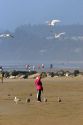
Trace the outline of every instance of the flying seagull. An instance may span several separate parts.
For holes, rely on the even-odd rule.
[[[62,21],[59,20],[58,19],[54,20],[46,21],[46,22],[49,26],[53,26],[58,23]]]
[[[6,38],[10,37],[14,38],[14,36],[8,33],[2,33],[4,34],[0,34],[0,38]]]
[[[65,32],[61,32],[63,33],[56,34],[56,32],[54,37],[57,38],[62,37],[60,36],[65,34]]]

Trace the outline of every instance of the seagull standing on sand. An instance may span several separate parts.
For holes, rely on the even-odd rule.
[[[60,36],[65,34],[65,32],[61,32],[63,33],[55,34],[55,36],[53,37],[57,38],[62,37]]]
[[[10,37],[14,38],[15,37],[8,33],[2,33],[4,34],[0,34],[0,38],[6,38]]]
[[[15,96],[14,101],[16,104],[20,101],[22,100],[20,99]]]
[[[60,102],[62,101],[60,97],[59,96],[57,101]]]
[[[46,21],[46,22],[49,26],[53,26],[58,23],[62,21],[59,20],[58,19],[54,20]]]

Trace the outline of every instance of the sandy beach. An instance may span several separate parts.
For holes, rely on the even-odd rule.
[[[44,88],[44,92],[42,94],[42,102],[40,103],[36,102],[36,90],[34,84],[34,79],[4,79],[4,83],[2,84],[0,81],[0,125],[43,125],[71,125],[82,125],[83,123],[83,81],[83,77],[81,76],[77,76],[79,77],[57,77],[59,78],[51,77],[43,78],[42,80]],[[17,103],[19,104],[15,104],[14,99],[15,96],[21,99],[22,100]],[[26,98],[30,98],[30,102],[28,103],[26,103]],[[43,101],[44,97],[47,98],[47,102],[45,102]],[[61,102],[58,102],[58,97],[62,98],[61,99]],[[29,95],[32,94],[32,96]]]

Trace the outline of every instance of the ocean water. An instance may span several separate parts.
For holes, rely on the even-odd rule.
[[[38,71],[42,70],[40,71],[49,71],[51,68],[51,72],[53,68],[53,70],[60,69],[76,69],[83,70],[83,62],[60,62],[46,63],[47,62],[41,63],[36,63],[38,62],[34,63],[28,62],[30,63],[16,63],[18,64],[14,63],[9,63],[3,64],[5,63],[1,64],[0,65],[3,69],[5,71],[14,71],[12,70],[21,71],[26,71],[30,70],[30,71],[34,70]],[[45,67],[42,67],[42,63],[44,66]],[[51,66],[52,63],[52,68]]]

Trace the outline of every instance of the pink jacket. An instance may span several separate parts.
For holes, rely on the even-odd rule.
[[[39,76],[37,77],[36,78],[34,82],[37,90],[43,90],[43,88],[41,80]]]

